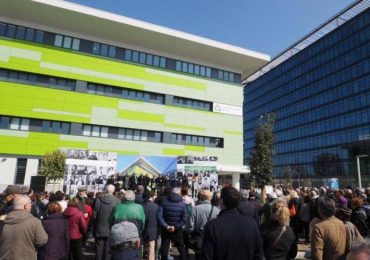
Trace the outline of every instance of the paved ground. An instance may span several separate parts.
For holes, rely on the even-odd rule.
[[[310,248],[311,250],[310,244],[305,244],[301,242],[299,242],[298,247],[298,253],[296,259],[302,260],[305,259],[310,259]],[[95,258],[95,248],[94,241],[93,239],[89,239],[84,250],[84,259],[87,260],[94,260]],[[174,246],[171,250],[171,256],[173,256],[173,259],[176,260],[181,259],[178,257],[179,255],[177,250]],[[194,255],[192,251],[190,251],[190,254],[188,260],[195,260]]]

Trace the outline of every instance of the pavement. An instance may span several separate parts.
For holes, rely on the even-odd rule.
[[[311,259],[310,254],[311,247],[309,243],[305,244],[303,241],[299,241],[298,246],[298,252],[296,258],[294,258],[298,260]],[[87,241],[86,246],[83,251],[84,259],[85,260],[94,260],[95,258],[95,246],[94,239],[92,238]],[[170,255],[171,255],[173,260],[177,260],[181,258],[179,258],[179,254],[176,248],[177,247],[172,247],[170,251]],[[190,249],[188,260],[195,260],[194,252]],[[171,260],[170,256],[168,260]]]

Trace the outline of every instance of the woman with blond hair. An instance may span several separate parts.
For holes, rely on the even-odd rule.
[[[290,218],[290,213],[289,209],[285,200],[278,198],[273,203],[271,207],[271,219],[267,224],[262,231],[263,243],[264,252],[266,260],[279,260],[294,259],[297,253],[297,241],[294,234],[293,229],[289,226]]]

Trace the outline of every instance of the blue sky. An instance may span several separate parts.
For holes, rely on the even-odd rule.
[[[78,3],[133,18],[219,41],[268,54],[273,57],[354,1],[355,0],[228,0],[188,0],[184,1],[168,0],[69,0],[73,2]]]

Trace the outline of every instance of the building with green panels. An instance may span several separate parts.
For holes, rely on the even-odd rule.
[[[243,162],[243,129],[242,110],[243,96],[241,79],[265,64],[270,59],[267,55],[151,24],[64,1],[44,0],[5,0],[0,2],[0,157],[0,186],[12,183],[29,185],[31,175],[36,175],[40,158],[47,152],[57,149],[83,149],[113,152],[126,155],[167,156],[193,155],[198,156],[218,156],[219,174],[233,179],[234,184],[238,185],[240,173],[246,172]]]

